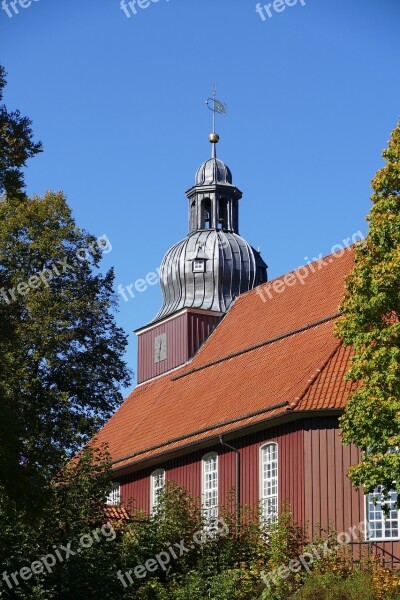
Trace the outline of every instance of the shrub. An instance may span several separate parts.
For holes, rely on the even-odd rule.
[[[361,600],[377,600],[375,589],[372,579],[372,574],[358,569],[347,578],[343,578],[332,572],[321,573],[317,572],[311,572],[307,577],[304,585],[297,593],[293,595],[293,600]]]

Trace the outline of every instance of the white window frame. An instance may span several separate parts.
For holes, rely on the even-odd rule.
[[[218,489],[219,485],[218,466],[218,453],[214,452],[211,452],[202,457],[202,503],[203,513],[206,523],[212,522],[218,519]],[[211,478],[215,480],[215,484],[211,488],[209,485],[209,478],[207,477],[210,473],[216,476]],[[208,470],[208,465],[215,459],[215,468],[211,471]]]
[[[206,267],[205,260],[203,259],[194,259],[193,262],[193,267],[192,269],[194,273],[204,273],[206,270],[205,265]]]
[[[119,482],[113,482],[112,484],[112,488],[106,499],[106,504],[109,505],[120,505],[121,501],[121,487]]]
[[[366,539],[371,542],[386,541],[394,541],[400,539],[400,511],[391,507],[389,519],[385,518],[385,515],[381,509],[381,502],[377,502],[376,506],[373,505],[372,498],[381,493],[380,488],[382,486],[378,486],[373,493],[367,494],[365,496],[365,521],[368,525]],[[385,502],[391,505],[395,503],[397,495],[397,491],[391,490],[391,500]],[[380,524],[381,536],[375,535],[376,527],[371,528],[371,523]],[[378,518],[371,519],[371,511],[379,511],[381,516]],[[391,535],[393,529],[397,529],[397,535]],[[389,535],[387,535],[387,531],[386,524],[389,524]],[[397,527],[395,528],[392,524],[397,522]]]
[[[260,496],[262,515],[263,519],[268,523],[273,522],[277,517],[279,505],[279,450],[277,442],[272,441],[264,444],[260,447],[259,463]],[[275,448],[275,457],[267,461],[265,459],[265,451],[269,448]],[[269,463],[271,465],[272,475],[266,477],[264,466]],[[272,493],[266,493],[266,485],[267,487],[269,481],[269,487],[272,488]],[[271,511],[270,508],[271,505],[275,506],[275,510]]]
[[[160,468],[155,471],[151,473],[150,480],[150,511],[153,512],[157,507],[158,501],[158,497],[161,492],[164,491],[166,483],[166,472],[164,468]],[[159,484],[159,479],[162,475],[162,485]]]

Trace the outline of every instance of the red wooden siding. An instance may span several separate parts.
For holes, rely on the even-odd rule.
[[[150,476],[154,469],[147,469],[142,471],[141,471],[133,476],[130,475],[119,478],[118,480],[121,486],[121,497],[122,503],[129,509],[132,505],[135,509],[144,511],[148,513],[150,509]]]
[[[202,469],[201,460],[204,455],[211,451],[220,451],[220,446],[207,449],[208,451],[192,453],[189,455],[165,462],[161,462],[156,466],[120,478],[122,499],[124,504],[129,504],[132,500],[138,509],[149,512],[150,508],[150,476],[152,472],[159,468],[164,468],[166,471],[166,481],[172,481],[189,491],[193,497],[197,497],[201,495],[201,471]],[[221,473],[221,457],[219,454],[219,473]]]
[[[187,314],[183,313],[170,320],[166,320],[153,328],[138,335],[138,374],[137,379],[139,383],[161,374],[175,367],[184,363],[188,360],[188,348],[184,341],[187,337]],[[154,362],[154,347],[155,339],[158,335],[166,333],[167,340],[167,358],[157,363]]]
[[[302,431],[297,424],[287,424],[235,440],[230,440],[229,444],[239,449],[241,466],[241,484],[240,489],[241,503],[254,507],[259,499],[259,456],[261,446],[270,441],[276,441],[278,445],[279,475],[278,479],[280,503],[285,497],[290,501],[295,520],[302,521],[303,493],[302,458]],[[122,492],[122,498],[125,503],[134,498],[138,507],[148,512],[150,501],[150,473],[157,468],[166,468],[166,481],[173,481],[185,488],[194,496],[199,496],[201,492],[201,458],[210,451],[216,451],[218,455],[219,499],[220,504],[224,504],[230,491],[236,484],[236,453],[217,443],[203,451],[192,453],[180,458],[160,463],[150,469],[143,470],[121,478]]]
[[[266,430],[240,439],[237,443],[229,442],[233,446],[240,448],[241,462],[241,502],[252,507],[256,505],[260,497],[260,484],[259,480],[260,466],[260,448],[267,442],[278,442],[278,497],[280,506],[285,498],[289,501],[296,521],[302,522],[303,472],[302,465],[302,431],[297,424],[287,424]],[[231,477],[231,485],[234,485],[234,473]],[[231,456],[233,470],[235,457]]]
[[[138,333],[138,367],[137,382],[141,383],[183,364],[191,358],[215,328],[220,321],[222,317],[209,314],[187,310],[170,319],[161,322],[150,329]],[[157,336],[165,332],[167,337],[167,358],[159,363],[154,363],[154,343]]]
[[[187,340],[188,346],[188,358],[191,358],[209,336],[221,320],[220,316],[205,315],[193,312],[188,313],[188,322],[187,326],[188,330],[188,336]]]
[[[359,451],[353,446],[344,446],[340,439],[337,419],[327,418],[308,419],[304,423],[304,483],[305,489],[304,518],[310,525],[310,534],[312,538],[317,532],[318,524],[327,529],[330,524],[339,532],[343,532],[351,526],[360,523],[364,518],[363,504],[364,500],[362,493],[355,491],[346,475],[349,467],[359,460]]]

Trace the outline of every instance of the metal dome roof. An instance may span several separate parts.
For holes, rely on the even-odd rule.
[[[220,312],[226,312],[236,297],[264,281],[266,265],[258,252],[249,245],[242,237],[235,233],[219,230],[211,229],[195,231],[171,248],[164,257],[160,272],[160,279],[163,296],[163,304],[155,319],[158,320],[185,307],[198,308]],[[194,272],[193,261],[205,261],[204,272]],[[260,282],[260,269],[263,270],[264,276]]]
[[[211,158],[203,163],[197,170],[195,180],[196,186],[219,184],[232,184],[232,173],[225,163],[219,159],[215,158]]]

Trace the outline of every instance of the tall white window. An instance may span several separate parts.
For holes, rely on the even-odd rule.
[[[373,540],[395,539],[399,538],[399,518],[400,512],[395,508],[395,504],[397,497],[397,492],[393,491],[390,492],[390,499],[383,501],[378,501],[375,505],[373,499],[380,496],[382,490],[381,486],[378,486],[373,493],[366,496],[367,519],[369,526],[369,532],[368,539]],[[389,509],[388,515],[386,516],[382,509],[384,503]]]
[[[274,520],[278,511],[278,444],[274,442],[262,446],[260,450],[260,492],[263,517],[269,522]]]
[[[118,482],[113,482],[111,491],[107,497],[106,502],[107,505],[119,505],[121,501],[120,487],[120,483]]]
[[[152,473],[151,478],[151,488],[150,493],[151,511],[156,510],[159,499],[160,494],[164,491],[166,478],[164,469],[159,469]]]
[[[208,522],[218,518],[218,457],[217,453],[211,453],[202,458],[202,502],[205,518]]]

